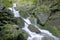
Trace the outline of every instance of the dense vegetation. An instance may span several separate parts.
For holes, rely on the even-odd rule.
[[[14,8],[17,10],[19,10],[21,17],[25,18],[30,17],[30,19],[31,23],[39,26],[39,28],[45,29],[48,30],[54,35],[60,38],[60,0],[0,0],[0,40],[27,40],[28,34],[23,30],[22,29],[23,25],[24,27],[24,20],[23,22],[22,18],[18,17],[20,18],[15,18],[13,12],[7,8],[12,7],[12,4],[16,2],[17,3],[17,7]],[[31,31],[36,31],[38,33],[40,32],[38,31],[33,27],[32,30],[30,27]],[[30,26],[32,27],[31,24]]]

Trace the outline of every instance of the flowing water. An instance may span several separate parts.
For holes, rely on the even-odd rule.
[[[52,37],[53,38],[55,39],[53,40],[59,40],[59,38],[58,38],[53,35],[52,36],[52,32],[51,34],[48,30],[41,29],[37,27],[39,26],[35,25],[35,29],[36,28],[40,31],[42,32],[40,33],[45,33],[43,34],[38,34],[34,32],[31,32],[28,28],[29,25],[32,24],[29,19],[30,18],[23,19],[25,18],[21,18],[25,21],[25,25],[24,28],[21,28],[26,31],[29,35],[27,39],[28,40],[42,40],[42,39],[45,35],[44,34],[46,34]],[[8,8],[14,13],[14,17],[22,17],[19,15],[19,11],[17,11],[13,8],[16,7],[16,4],[14,3],[12,8]]]

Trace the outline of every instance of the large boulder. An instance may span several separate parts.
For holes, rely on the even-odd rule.
[[[31,12],[35,13],[35,15],[39,21],[38,20],[39,24],[40,24],[44,25],[48,19],[48,17],[49,17],[51,12],[49,7],[48,7],[45,5],[39,5],[41,6],[37,6],[36,9],[35,9]]]

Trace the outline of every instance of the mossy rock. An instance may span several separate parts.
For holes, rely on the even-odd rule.
[[[46,22],[45,26],[42,27],[47,30],[48,30],[54,35],[57,37],[60,37],[60,31],[56,28],[58,27],[53,26],[48,22]]]
[[[32,24],[37,25],[37,20],[32,14],[31,17],[29,19]]]
[[[41,39],[43,40],[55,40],[55,39],[49,36],[46,36]]]
[[[41,6],[37,6],[32,12],[33,14],[34,12],[36,17],[39,21],[38,20],[39,23],[40,24],[44,25],[48,19],[48,17],[49,17],[51,12],[49,7],[45,5],[39,5]]]
[[[35,29],[34,25],[29,25],[28,28],[30,31],[40,34],[40,32],[36,27]]]

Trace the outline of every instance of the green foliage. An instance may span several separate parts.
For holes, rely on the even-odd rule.
[[[17,37],[19,33],[20,32],[16,29],[17,28],[12,25],[8,24],[0,27],[1,28],[0,33],[0,39],[5,40],[11,39],[12,40],[12,39]]]
[[[0,0],[0,5],[4,5],[4,6],[8,7],[12,6],[12,0]]]
[[[17,40],[27,40],[28,35],[23,29],[19,35],[18,34]]]
[[[28,13],[25,11],[20,11],[20,15],[24,18],[25,18],[29,17]]]
[[[15,21],[16,25],[17,25],[21,28],[25,27],[24,26],[24,20],[21,20],[23,19],[19,17],[14,19],[17,21]]]
[[[12,12],[10,10],[3,6],[0,10],[0,27],[1,25],[10,24],[15,24],[14,20],[14,16]]]
[[[28,35],[27,34],[24,30],[20,29],[19,28],[19,27],[15,25],[7,24],[8,25],[1,26],[0,29],[0,40],[27,40]]]

